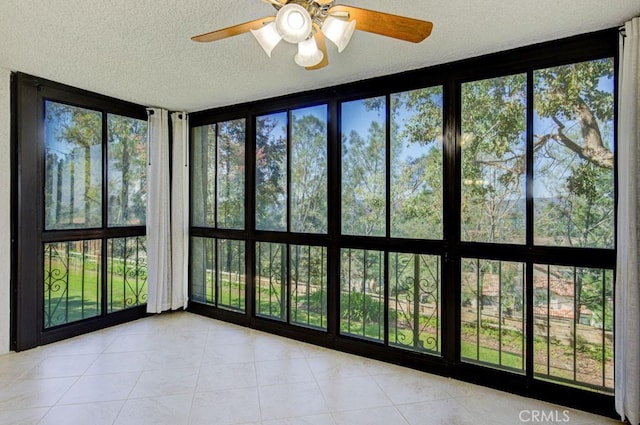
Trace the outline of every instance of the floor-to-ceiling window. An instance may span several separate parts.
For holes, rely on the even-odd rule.
[[[144,108],[67,87],[18,73],[15,78],[17,137],[15,147],[17,165],[14,169],[14,188],[17,201],[14,218],[17,251],[15,321],[14,349],[24,349],[141,315],[147,292],[145,223],[146,207],[146,158],[147,122]]]
[[[192,165],[192,204],[191,300],[192,310],[328,346],[600,411],[611,409],[613,385],[613,273],[615,266],[615,158],[616,32],[608,31],[395,76],[192,115]],[[232,226],[219,219],[233,212]],[[224,206],[230,196],[238,196],[232,206]]]

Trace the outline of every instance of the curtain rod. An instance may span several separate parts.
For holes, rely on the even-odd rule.
[[[150,115],[154,115],[155,113],[156,112],[152,109],[147,109],[148,114]],[[186,114],[184,114],[180,113],[178,116],[179,119],[184,119]]]

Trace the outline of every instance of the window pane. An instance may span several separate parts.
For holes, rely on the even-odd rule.
[[[525,264],[519,263],[474,259],[462,259],[461,330],[461,357],[464,361],[484,363],[502,369],[520,372],[524,372],[525,363],[525,336],[524,282]]]
[[[191,299],[195,302],[211,305],[215,305],[215,239],[193,237],[191,241],[191,274],[190,278],[191,292]]]
[[[314,107],[291,111],[291,231],[307,233],[327,233],[327,225],[327,105],[322,105]]]
[[[191,144],[192,148],[191,159],[191,188],[192,196],[191,209],[192,225],[198,227],[215,227],[215,189],[216,145],[216,130],[217,126],[216,124],[193,128],[191,134]]]
[[[258,117],[256,121],[256,227],[259,230],[287,231],[287,113],[280,113]]]
[[[246,128],[244,119],[218,123],[217,150],[217,206],[218,210],[217,222],[218,228],[229,229],[244,229],[245,199],[245,136]]]
[[[217,293],[218,307],[244,312],[246,307],[245,295],[246,291],[245,256],[245,242],[238,240],[221,240],[218,240],[218,256]]]
[[[146,161],[147,125],[146,121],[115,115],[108,114],[108,149],[107,153],[108,161],[108,226],[118,226],[144,225],[146,214]]]
[[[225,309],[243,312],[246,308],[245,242],[238,240],[213,239],[193,237],[191,247],[191,297],[193,301]]]
[[[102,114],[98,112],[53,102],[45,101],[45,230],[101,227],[102,223]]]
[[[286,284],[287,268],[286,253],[286,245],[272,243],[256,242],[256,275],[255,279],[256,303],[256,314],[260,316],[272,318],[283,321],[287,321],[287,304],[286,299],[287,295]]]
[[[462,139],[460,143],[462,152],[461,221],[461,240],[480,242],[525,244],[526,125],[526,73],[462,84]]]
[[[573,384],[608,391],[613,391],[614,384],[613,353],[613,270],[543,265],[534,265],[534,372],[537,377],[550,380],[569,382]]]
[[[145,304],[147,300],[147,270],[146,237],[130,237],[131,238],[108,239],[107,244],[107,300],[109,313]]]
[[[78,241],[48,243],[44,245],[44,327],[49,328],[74,322],[88,318],[101,315],[101,240],[83,240]]]
[[[534,71],[535,106],[534,135],[534,222],[535,244],[542,245],[614,248],[614,77],[614,66],[612,58]]]
[[[442,86],[418,90],[391,95],[392,120],[391,125],[391,237],[407,238],[442,239],[443,191],[443,127]]]
[[[399,253],[389,253],[389,262],[390,298],[389,307],[389,344],[396,347],[420,352],[439,353],[441,348],[440,301],[440,290],[441,276],[440,257],[427,255]]]
[[[322,329],[327,329],[327,249],[323,247],[301,246],[293,245],[290,247],[291,253],[290,261],[291,279],[290,289],[291,295],[291,323]]]
[[[384,255],[382,251],[373,251],[349,249],[342,249],[341,261],[340,329],[342,334],[356,336],[379,341],[384,341]]]
[[[350,235],[375,236],[385,236],[386,228],[386,106],[384,97],[374,98],[342,103],[342,233]]]

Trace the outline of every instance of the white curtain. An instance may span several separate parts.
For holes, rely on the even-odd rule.
[[[640,183],[640,167],[638,163],[640,159],[640,89],[640,68],[639,64],[640,46],[640,18],[635,18],[631,21],[627,22],[621,39],[619,87],[618,148],[618,190],[617,257],[615,307],[615,403],[617,412],[633,425],[640,425],[640,300],[639,285],[640,264],[638,256],[638,244],[640,240]]]
[[[189,135],[188,116],[184,111],[171,114],[173,130],[171,191],[171,254],[173,290],[171,294],[171,309],[186,308],[188,303],[188,272],[189,222]]]
[[[172,296],[171,277],[171,251],[170,217],[169,128],[169,122],[168,111],[163,109],[149,109],[148,134],[147,183],[147,202],[146,215],[147,247],[148,289],[147,312],[152,313],[158,313],[170,309]]]
[[[147,313],[160,313],[170,309],[174,310],[187,307],[188,299],[188,257],[189,207],[188,118],[186,113],[172,113],[171,118],[173,140],[170,154],[169,119],[168,111],[161,109],[149,109],[147,183],[148,187],[147,202],[147,248],[148,290]]]

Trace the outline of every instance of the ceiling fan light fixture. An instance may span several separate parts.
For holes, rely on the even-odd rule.
[[[275,21],[268,24],[257,30],[250,30],[252,34],[256,39],[267,55],[270,57],[273,50],[279,43],[282,39],[276,28]]]
[[[341,52],[347,47],[356,28],[356,21],[354,20],[349,22],[341,19],[330,16],[328,16],[325,20],[322,26],[322,30],[326,37],[334,43],[338,47],[338,51]]]
[[[428,21],[345,5],[335,4],[337,0],[262,0],[274,6],[277,11],[275,17],[272,15],[191,37],[195,42],[211,42],[243,34],[250,31],[270,58],[275,46],[284,40],[299,47],[294,61],[308,70],[317,70],[328,66],[327,37],[341,53],[349,44],[355,30],[363,31],[413,43],[420,43],[432,33],[433,23]]]
[[[286,41],[294,44],[302,42],[307,39],[311,32],[312,28],[312,20],[308,11],[303,7],[297,4],[292,3],[284,6],[277,12],[275,24],[279,35]]]
[[[302,67],[312,67],[318,64],[323,60],[324,56],[323,52],[319,50],[315,39],[312,37],[299,43],[298,44],[298,54],[294,57],[296,64]]]

